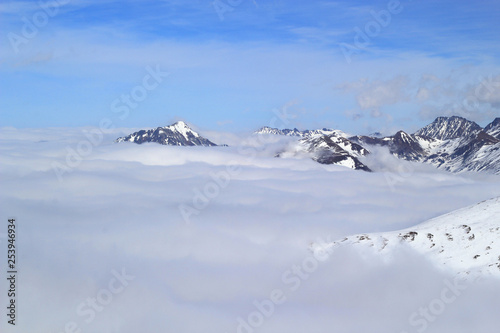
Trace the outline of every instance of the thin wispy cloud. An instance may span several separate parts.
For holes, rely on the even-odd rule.
[[[322,114],[318,113],[314,123],[299,119],[296,125],[314,126],[318,123],[337,123],[349,132],[361,132],[365,127],[344,114],[357,107],[357,101],[333,92],[330,88],[365,78],[371,81],[386,81],[400,75],[415,78],[428,74],[444,77],[466,65],[476,76],[496,73],[498,46],[493,42],[498,23],[494,18],[498,7],[482,1],[472,8],[464,2],[427,3],[401,2],[402,9],[381,23],[389,4],[383,1],[367,4],[363,2],[295,2],[274,1],[256,6],[250,1],[230,6],[221,21],[213,4],[202,1],[185,2],[159,1],[126,2],[104,1],[59,3],[55,14],[41,21],[45,11],[37,2],[15,2],[2,3],[5,34],[0,49],[3,91],[14,90],[16,94],[7,93],[1,101],[4,125],[37,126],[93,125],[103,117],[108,103],[127,90],[125,82],[133,85],[143,67],[159,64],[173,73],[169,89],[150,101],[142,114],[150,120],[131,118],[123,126],[163,125],[164,111],[171,117],[185,115],[191,122],[216,127],[218,119],[232,119],[236,129],[252,130],[266,122],[261,115],[293,99],[299,99],[308,110],[331,110]],[[343,43],[353,45],[367,38],[366,28],[377,24],[381,26],[364,46],[355,50],[349,66],[339,46]],[[420,119],[421,114],[418,104],[396,105],[405,119]],[[78,104],[70,118],[58,116],[65,105]],[[28,116],[21,119],[16,115],[36,112],[37,107],[50,116],[43,118]],[[43,101],[50,98],[55,101],[57,113],[47,110]],[[476,77],[457,77],[460,85],[473,84]],[[208,113],[216,112],[215,117],[208,119],[197,112],[208,105]],[[399,117],[393,118],[399,127],[409,126]],[[394,112],[386,106],[377,111],[388,115]],[[82,89],[96,98],[80,98]],[[8,34],[15,34],[22,39],[13,42]],[[16,96],[29,103],[22,106]],[[33,16],[40,21],[33,28]],[[202,96],[202,103],[191,96]],[[27,80],[19,80],[20,71]],[[56,91],[64,92],[56,96],[51,95]],[[50,88],[44,91],[39,86]]]

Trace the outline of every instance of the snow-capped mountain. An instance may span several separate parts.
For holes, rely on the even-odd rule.
[[[263,127],[254,133],[260,135],[278,135],[296,137],[297,141],[278,153],[278,157],[288,157],[305,156],[323,164],[333,164],[345,166],[353,169],[370,171],[370,165],[366,165],[362,157],[368,155],[372,146],[380,146],[387,147],[392,154],[402,159],[431,164],[438,168],[453,172],[470,171],[487,171],[500,175],[500,118],[497,118],[483,129],[478,124],[461,117],[454,116],[450,117],[438,117],[430,124],[411,134],[401,131],[391,136],[382,137],[374,136],[349,136],[340,130],[329,129],[325,128],[316,130],[280,129],[268,127]],[[115,142],[123,142],[127,141],[136,143],[155,142],[165,145],[190,146],[217,146],[208,139],[202,137],[183,122],[179,121],[173,125],[135,132],[127,136],[118,138]]]
[[[349,136],[341,130],[328,129],[326,128],[314,130],[307,130],[301,131],[296,128],[292,129],[283,129],[281,130],[277,128],[273,128],[265,126],[254,132],[254,134],[263,134],[280,135],[289,136],[306,137],[310,137],[318,135],[334,135],[347,138]]]
[[[428,140],[428,138],[424,138],[414,135],[410,135],[403,131],[398,131],[395,135],[383,138],[367,136],[355,136],[348,138],[352,141],[365,146],[376,145],[388,147],[391,153],[400,158],[408,160],[416,161],[420,160],[423,154],[425,153],[419,140]]]
[[[500,139],[495,136],[500,135],[500,120],[496,119],[484,129],[475,123],[460,117],[439,117],[432,123],[424,127],[411,135],[401,131],[392,136],[381,138],[366,136],[356,136],[348,138],[352,141],[366,147],[371,145],[386,146],[393,155],[406,160],[422,162],[432,164],[439,168],[452,172],[471,171],[487,171],[500,174]]]
[[[163,127],[159,127],[155,129],[143,130],[133,133],[127,136],[116,139],[116,142],[133,142],[139,144],[147,142],[155,142],[163,145],[186,146],[217,146],[216,144],[205,138],[204,138],[190,128],[187,124],[182,121],[179,121],[169,126]]]
[[[500,174],[500,118],[497,118],[483,129],[478,124],[461,117],[453,116],[451,117],[438,117],[430,124],[412,134],[400,131],[393,135],[385,137],[371,136],[348,136],[340,130],[322,129],[301,131],[297,129],[280,129],[264,127],[254,133],[259,134],[267,134],[293,136],[300,138],[297,145],[290,147],[285,151],[279,153],[278,157],[287,157],[307,154],[319,163],[344,165],[354,169],[369,170],[369,165],[364,165],[361,157],[369,154],[370,146],[380,146],[387,147],[392,154],[405,160],[428,163],[445,170],[453,172],[470,171],[487,171]]]
[[[348,246],[356,249],[365,255],[381,255],[390,260],[393,254],[405,248],[410,248],[427,258],[439,268],[446,269],[465,277],[474,277],[480,275],[488,275],[500,278],[500,196],[435,218],[411,228],[392,232],[354,235],[338,241],[330,242],[312,243],[310,249],[318,256],[330,253],[340,246]]]
[[[277,157],[293,157],[299,155],[305,155],[322,164],[332,164],[344,166],[357,170],[371,171],[368,167],[359,161],[358,157],[363,156],[369,153],[365,148],[343,137],[339,137],[335,135],[323,135],[319,134],[300,139],[296,145],[278,154]]]
[[[485,132],[490,135],[497,138],[498,139],[500,139],[500,117],[496,118],[495,118],[493,122],[487,125],[484,129]]]
[[[425,161],[433,164],[452,172],[469,171],[491,171],[500,175],[500,140],[482,131],[474,137],[464,142],[463,139],[457,146],[450,155],[443,155],[438,153],[436,157],[432,156],[428,157]],[[450,142],[453,146],[457,142]],[[441,163],[442,159],[445,162]]]
[[[450,117],[438,117],[430,124],[422,128],[413,134],[440,140],[446,140],[458,138],[471,137],[477,135],[482,129],[479,125],[462,117],[454,116]]]
[[[301,131],[297,129],[285,129],[281,130],[276,128],[264,127],[253,133],[260,135],[278,135],[291,136],[300,138],[297,143],[278,153],[276,157],[284,157],[282,158],[301,156],[307,156],[322,164],[332,164],[344,166],[358,170],[371,171],[367,166],[360,162],[358,158],[369,153],[364,147],[347,139],[347,134],[339,130],[327,129],[309,130]]]

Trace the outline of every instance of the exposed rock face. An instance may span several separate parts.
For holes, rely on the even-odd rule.
[[[325,128],[314,130],[282,129],[263,127],[254,133],[258,135],[279,135],[297,138],[297,145],[291,145],[276,155],[280,157],[307,156],[320,163],[341,165],[358,170],[370,171],[369,165],[364,164],[362,157],[368,154],[371,146],[378,146],[387,147],[394,156],[405,160],[432,164],[437,167],[451,172],[472,171],[485,171],[500,174],[500,118],[495,119],[483,129],[478,124],[461,117],[453,116],[451,117],[438,117],[430,124],[411,134],[401,131],[391,136],[382,137],[376,136],[349,136],[343,131]],[[140,144],[146,142],[155,142],[165,145],[188,146],[216,146],[216,144],[201,136],[181,120],[173,125],[147,130],[142,130],[116,140],[118,142],[132,142]]]
[[[439,117],[432,123],[424,127],[413,134],[409,135],[401,131],[392,136],[381,138],[366,136],[354,136],[349,139],[367,148],[371,145],[386,146],[393,155],[406,160],[422,162],[432,164],[439,168],[454,172],[467,171],[488,171],[493,173],[500,174],[500,118],[497,118],[483,129],[475,123],[460,117]]]
[[[477,135],[482,129],[479,125],[462,117],[454,116],[450,117],[438,117],[430,124],[419,130],[414,134],[440,140],[446,140],[458,138],[471,137]]]

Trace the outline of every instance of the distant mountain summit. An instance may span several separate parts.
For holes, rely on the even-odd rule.
[[[430,124],[410,135],[401,131],[392,136],[381,138],[366,136],[355,136],[348,139],[370,149],[369,146],[386,146],[393,155],[406,160],[428,163],[445,170],[453,172],[470,171],[488,171],[493,173],[500,174],[500,131],[500,118],[497,118],[483,129],[478,124],[461,117],[454,116],[450,117],[439,117]]]
[[[317,135],[334,135],[343,137],[347,137],[347,134],[340,130],[335,130],[326,128],[314,130],[307,130],[301,131],[296,128],[292,129],[283,129],[273,128],[265,126],[254,132],[254,134],[264,134],[279,135],[290,136],[305,137],[309,137]]]
[[[264,127],[254,133],[259,134],[268,134],[292,136],[299,137],[297,145],[288,147],[286,151],[280,152],[278,157],[292,157],[298,155],[308,155],[318,163],[343,165],[358,170],[370,170],[368,165],[364,164],[362,157],[368,155],[373,146],[387,147],[390,153],[399,158],[411,161],[432,164],[438,168],[453,172],[470,171],[488,171],[493,173],[500,174],[500,118],[497,118],[483,129],[477,124],[462,117],[453,116],[451,117],[438,117],[430,124],[411,134],[401,131],[391,136],[381,137],[377,135],[348,137],[343,131],[327,129],[298,131],[298,129],[279,129]]]
[[[412,161],[419,161],[425,152],[420,143],[420,140],[433,140],[429,138],[426,139],[419,136],[407,134],[405,131],[399,131],[392,136],[383,137],[363,136],[354,136],[348,139],[366,147],[373,145],[387,147],[392,154],[399,158],[400,158]]]
[[[414,134],[440,140],[446,140],[464,137],[470,137],[478,134],[482,129],[479,125],[474,122],[458,116],[453,116],[451,117],[438,117],[430,124],[422,128],[416,132]]]
[[[361,162],[358,158],[369,153],[365,148],[345,138],[334,135],[317,135],[310,137],[302,138],[299,142],[299,150],[305,151],[312,154],[311,158],[321,164],[332,164],[344,166],[357,170],[371,171],[368,167]]]
[[[438,117],[431,123],[412,134],[400,131],[391,136],[380,137],[379,133],[369,136],[349,136],[341,130],[323,128],[314,130],[282,129],[267,127],[263,127],[253,133],[257,135],[278,135],[296,138],[296,142],[289,142],[288,146],[277,152],[275,156],[283,158],[307,157],[321,164],[331,164],[343,166],[357,170],[370,171],[369,160],[363,159],[374,146],[386,147],[390,153],[399,158],[410,161],[431,164],[438,168],[452,172],[473,171],[485,171],[500,175],[500,118],[496,118],[484,128],[474,122],[458,116],[451,117]],[[154,142],[164,145],[187,146],[217,146],[216,144],[201,136],[181,120],[169,126],[135,132],[127,136],[118,138],[115,142],[133,142],[139,144],[147,142]]]
[[[141,130],[120,138],[116,139],[116,142],[133,142],[139,144],[147,142],[155,142],[163,145],[184,146],[217,146],[216,144],[201,136],[193,130],[183,121],[179,121],[169,126],[163,127],[158,127],[155,129],[145,130]]]
[[[277,154],[277,157],[284,157],[282,158],[301,156],[307,156],[319,163],[324,164],[331,164],[343,166],[357,170],[372,171],[366,166],[358,158],[369,153],[366,149],[358,144],[351,141],[347,138],[348,135],[342,131],[324,128],[315,130],[307,130],[301,131],[297,129],[285,129],[281,130],[276,128],[263,127],[253,133],[257,135],[277,135],[297,137],[299,138],[297,145],[292,145]]]
[[[494,121],[487,125],[484,129],[485,132],[491,136],[496,137],[494,138],[500,139],[500,117],[498,117],[494,119]]]

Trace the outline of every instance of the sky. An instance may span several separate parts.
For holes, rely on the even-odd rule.
[[[338,241],[353,234],[393,231],[411,227],[435,217],[500,195],[499,177],[485,173],[450,173],[428,166],[374,153],[370,173],[333,165],[323,165],[306,158],[275,158],[275,153],[287,141],[250,142],[228,147],[179,147],[154,144],[113,143],[112,138],[122,134],[121,129],[109,132],[83,159],[68,159],[71,150],[80,150],[86,137],[80,128],[17,129],[7,128],[0,132],[0,172],[3,181],[0,190],[0,222],[15,217],[17,225],[17,326],[8,325],[3,311],[0,332],[80,332],[251,333],[240,321],[256,323],[254,332],[357,332],[404,333],[493,332],[498,326],[499,280],[486,277],[481,281],[455,282],[454,272],[415,252],[402,250],[395,253],[392,262],[377,256],[365,256],[347,247],[334,251],[325,259],[314,259],[309,248],[312,242]],[[449,286],[458,283],[457,297],[428,321],[418,314],[421,308],[435,306],[444,295],[451,297]],[[284,292],[272,310],[269,306],[270,296],[275,289]],[[6,249],[6,233],[2,222],[0,248]],[[0,280],[1,301],[8,287],[7,279]],[[58,175],[56,164],[67,164],[70,170]],[[7,260],[0,260],[0,269],[5,273]]]
[[[0,3],[0,127],[33,128],[99,126],[101,119],[111,119],[116,127],[147,128],[162,126],[181,120],[205,130],[233,132],[250,131],[269,124],[276,112],[287,112],[291,117],[282,127],[305,129],[329,127],[357,134],[366,134],[377,131],[390,134],[400,129],[412,132],[443,115],[463,116],[484,126],[500,115],[500,74],[498,34],[500,30],[500,4],[496,1],[279,1],[242,0],[190,1],[75,0],[7,1]]]

